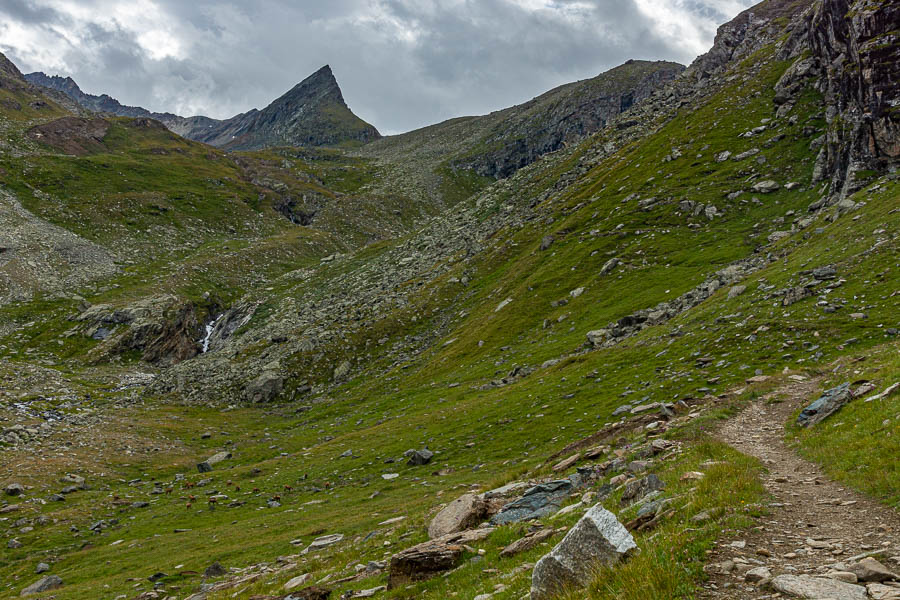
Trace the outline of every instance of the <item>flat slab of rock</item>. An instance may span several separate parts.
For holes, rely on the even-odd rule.
[[[488,503],[475,494],[465,494],[450,503],[435,516],[429,525],[428,532],[429,537],[433,539],[475,527],[487,517]]]
[[[565,471],[579,461],[581,457],[581,453],[577,453],[561,461],[552,467],[552,470],[555,472]]]
[[[212,471],[212,466],[232,457],[232,453],[223,451],[215,454],[206,460],[197,464],[198,471],[202,473]]]
[[[856,575],[859,582],[870,582],[881,583],[887,581],[897,580],[898,576],[892,572],[877,560],[871,557],[863,558],[859,563],[851,566],[848,570]]]
[[[896,585],[887,585],[879,583],[871,583],[867,585],[867,590],[870,597],[874,600],[900,600],[900,586]]]
[[[62,579],[56,575],[50,575],[43,578],[23,589],[21,593],[22,596],[39,593],[61,587],[63,583]]]
[[[533,483],[525,482],[514,482],[498,488],[484,492],[481,496],[485,499],[503,498],[511,496],[535,486]]]
[[[777,591],[790,597],[812,600],[866,600],[867,596],[866,588],[862,586],[843,582],[828,578],[808,576],[780,575],[772,579],[772,587]]]
[[[636,548],[635,540],[613,514],[598,504],[590,509],[569,531],[560,543],[548,554],[541,558],[535,566],[532,575],[531,600],[548,600],[554,597],[562,590],[574,587],[583,587],[589,583],[591,576],[599,565],[612,565],[620,561]]]
[[[295,589],[306,583],[311,579],[311,575],[308,573],[304,573],[304,574],[294,577],[288,581],[282,586],[285,591],[290,591]]]
[[[553,536],[555,532],[555,529],[545,528],[529,534],[511,543],[500,552],[500,557],[508,557],[531,549]]]
[[[822,396],[803,410],[797,418],[797,425],[803,427],[809,427],[817,424],[836,412],[853,398],[849,382],[828,390],[824,392]]]
[[[493,532],[494,528],[481,528],[452,534],[428,541],[406,549],[394,555],[390,560],[388,578],[388,588],[392,589],[405,584],[430,578],[440,573],[454,568],[461,560],[466,545],[485,538]]]
[[[492,524],[497,525],[536,519],[548,516],[558,511],[562,503],[575,487],[571,479],[563,479],[533,486],[520,498],[503,506],[500,511],[491,520]]]
[[[301,554],[307,554],[338,543],[344,539],[344,534],[333,534],[316,538],[308,547],[301,552]]]

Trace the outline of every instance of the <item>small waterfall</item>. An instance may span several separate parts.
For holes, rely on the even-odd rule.
[[[222,317],[224,315],[220,315],[205,326],[205,333],[204,337],[200,340],[201,346],[201,353],[205,353],[209,350],[210,339],[213,332],[218,322]]]

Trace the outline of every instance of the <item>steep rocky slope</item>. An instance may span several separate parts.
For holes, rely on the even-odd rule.
[[[113,249],[117,239],[143,240],[146,254],[176,235],[201,236],[201,243],[143,265],[137,259],[105,289],[77,286],[78,297],[41,298],[0,307],[0,483],[12,490],[0,506],[6,555],[0,562],[0,596],[17,597],[26,586],[44,582],[58,600],[88,597],[230,599],[313,597],[517,600],[546,589],[547,557],[611,529],[640,548],[598,569],[576,548],[579,587],[561,599],[773,598],[805,586],[858,598],[891,598],[900,561],[896,461],[900,440],[897,277],[900,182],[892,155],[898,115],[876,99],[893,95],[894,60],[872,59],[859,80],[855,62],[831,59],[828,48],[859,48],[878,38],[877,57],[894,56],[895,7],[890,3],[767,0],[722,27],[711,51],[597,131],[493,182],[458,187],[452,208],[415,217],[370,245],[337,247],[331,234],[308,245],[291,231],[322,234],[284,219],[361,203],[392,173],[409,174],[393,188],[409,190],[395,209],[430,193],[420,188],[453,153],[425,161],[413,150],[406,163],[429,167],[428,176],[400,170],[401,146],[374,157],[298,149],[230,156],[114,121],[101,149],[81,157],[59,157],[23,134],[40,118],[10,127],[20,162],[2,162],[31,211]],[[846,406],[816,429],[799,427],[795,415],[825,390],[845,390]],[[130,212],[134,191],[118,180],[107,190],[72,166],[109,164],[155,194]],[[109,230],[91,234],[85,215],[100,199]],[[217,170],[159,182],[164,165]],[[295,202],[284,206],[253,204],[253,193],[268,190]],[[771,469],[718,440],[781,463]],[[859,103],[869,82],[879,82],[868,113]],[[37,171],[51,199],[32,194]],[[794,447],[822,467],[793,461]],[[126,163],[105,163],[132,146]],[[846,536],[834,522],[855,524]]]
[[[84,93],[71,77],[49,76],[41,72],[30,73],[24,77],[33,84],[64,93],[81,106],[91,111],[129,117],[156,118],[174,132],[187,138],[232,150],[248,150],[279,146],[334,146],[349,142],[364,143],[381,137],[377,130],[354,115],[347,106],[337,82],[330,68],[326,65],[261,110],[254,109],[223,121],[202,116],[183,117],[169,113],[155,113],[140,107],[125,106],[106,94],[98,96]]]
[[[594,78],[561,86],[523,104],[481,116],[458,118],[403,134],[384,138],[361,148],[356,152],[380,165],[381,169],[375,184],[388,193],[416,194],[418,190],[439,190],[447,179],[465,178],[480,186],[493,179],[507,177],[544,155],[579,141],[602,128],[621,113],[642,102],[655,90],[681,73],[683,66],[665,61],[630,61]],[[439,202],[440,198],[432,194],[431,202]]]

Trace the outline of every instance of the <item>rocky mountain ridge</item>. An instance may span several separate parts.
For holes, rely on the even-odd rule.
[[[572,83],[549,91],[523,104],[505,109],[476,119],[482,121],[480,139],[465,156],[452,159],[450,165],[457,169],[470,169],[481,175],[497,178],[507,177],[520,168],[530,164],[546,153],[555,151],[567,144],[576,143],[585,136],[602,129],[620,114],[649,97],[655,90],[678,76],[684,69],[684,65],[663,61],[631,61],[591,79]]]
[[[248,150],[274,146],[333,146],[349,142],[364,143],[381,137],[376,129],[356,117],[348,108],[331,69],[326,65],[299,83],[286,93],[261,110],[256,109],[222,120],[201,116],[183,117],[170,113],[151,112],[143,108],[123,105],[107,94],[97,96],[83,92],[71,77],[49,76],[41,72],[30,73],[24,76],[30,83],[64,93],[85,109],[98,113],[159,120],[172,131],[187,138],[230,150]]]

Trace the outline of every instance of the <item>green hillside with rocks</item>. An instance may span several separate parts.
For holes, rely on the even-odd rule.
[[[900,291],[898,287],[900,6],[877,0],[765,0],[720,28],[713,48],[688,66],[637,61],[492,115],[460,119],[353,147],[337,144],[226,150],[181,137],[152,118],[99,115],[79,110],[29,82],[4,58],[0,72],[0,597],[215,600],[352,598],[429,599],[888,599],[900,597]],[[575,127],[567,116],[574,105],[584,108]]]

